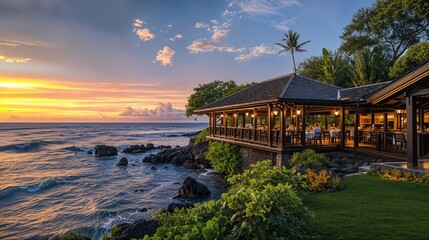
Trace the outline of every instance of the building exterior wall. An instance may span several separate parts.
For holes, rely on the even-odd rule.
[[[243,160],[243,162],[242,166],[243,170],[249,169],[251,164],[253,164],[259,161],[266,160],[271,160],[273,164],[273,165],[280,166],[286,166],[287,163],[289,158],[289,154],[283,153],[274,153],[262,150],[247,147],[241,146],[240,148],[240,152],[242,156]]]

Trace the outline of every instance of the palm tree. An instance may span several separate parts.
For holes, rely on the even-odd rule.
[[[285,43],[284,44],[280,43],[274,43],[277,45],[283,48],[279,53],[286,52],[291,52],[292,60],[293,60],[294,70],[295,74],[297,72],[296,67],[294,56],[295,51],[296,52],[305,52],[306,50],[302,48],[304,45],[310,42],[309,40],[302,43],[298,43],[300,35],[292,30],[290,30],[285,34],[285,38],[281,40]]]

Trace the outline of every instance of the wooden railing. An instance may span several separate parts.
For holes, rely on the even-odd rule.
[[[224,138],[236,141],[244,142],[254,144],[268,146],[276,148],[281,148],[282,143],[281,134],[279,129],[275,129],[269,130],[265,128],[261,128],[253,129],[255,128],[232,127],[216,126],[211,133],[213,137]],[[295,141],[294,140],[294,133],[285,136],[285,140],[284,145],[293,145]]]

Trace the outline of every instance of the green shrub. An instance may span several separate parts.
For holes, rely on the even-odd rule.
[[[199,143],[208,141],[208,139],[206,138],[209,134],[209,128],[207,128],[203,130],[195,137],[194,144],[195,145],[197,145]]]
[[[275,186],[279,183],[285,183],[292,186],[294,189],[301,188],[306,188],[306,182],[305,177],[295,170],[291,170],[284,167],[271,166],[271,160],[264,160],[250,165],[251,170],[245,171],[241,174],[235,175],[227,179],[231,186],[236,188],[240,188],[244,186],[251,186],[258,189],[262,189],[263,186],[270,184]]]
[[[307,190],[311,192],[324,192],[328,190],[328,189],[331,190],[335,191],[344,188],[344,186],[342,182],[340,177],[336,176],[335,176],[330,172],[325,169],[319,171],[308,168],[306,171]]]
[[[84,237],[81,230],[76,231],[78,232],[70,232],[66,234],[62,235],[58,235],[50,238],[49,239],[54,240],[71,240],[80,239],[84,239]],[[45,240],[47,240],[48,238],[46,237],[42,239]]]
[[[153,237],[147,236],[143,239],[300,239],[307,238],[309,222],[312,216],[298,197],[292,183],[282,181],[291,177],[280,177],[281,172],[289,174],[286,170],[270,166],[270,161],[264,161],[254,165],[248,170],[232,179],[235,184],[228,192],[223,194],[219,200],[197,204],[191,209],[181,209],[172,214],[157,212],[157,218],[161,225]],[[269,178],[265,185],[254,182],[265,178]],[[269,175],[263,170],[269,170]]]
[[[230,175],[237,173],[241,171],[242,163],[242,158],[240,153],[240,149],[238,146],[227,143],[220,142],[216,141],[210,141],[209,144],[208,150],[205,156],[211,163],[215,171],[224,173]]]
[[[397,169],[392,169],[385,168],[378,170],[372,169],[367,173],[371,175],[378,176],[391,180],[400,180],[414,182],[418,183],[429,184],[429,175],[428,173],[422,174],[417,174],[414,172]]]
[[[307,167],[311,168],[315,167],[322,166],[329,164],[329,158],[327,158],[324,154],[320,153],[316,153],[313,149],[307,149],[301,152],[295,152],[292,156],[289,161],[290,166],[303,167]]]

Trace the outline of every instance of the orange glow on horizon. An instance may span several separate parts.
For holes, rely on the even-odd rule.
[[[157,121],[154,115],[150,120],[147,116],[121,116],[121,113],[128,107],[135,109],[152,109],[156,107],[158,103],[165,103],[170,102],[174,109],[183,109],[186,102],[186,98],[189,94],[174,90],[166,89],[156,84],[132,83],[111,83],[107,82],[101,83],[96,83],[92,82],[86,83],[75,81],[59,81],[32,79],[4,77],[0,77],[0,122],[15,122],[19,121],[26,122],[112,122],[143,121]],[[160,121],[166,121],[164,116]]]

